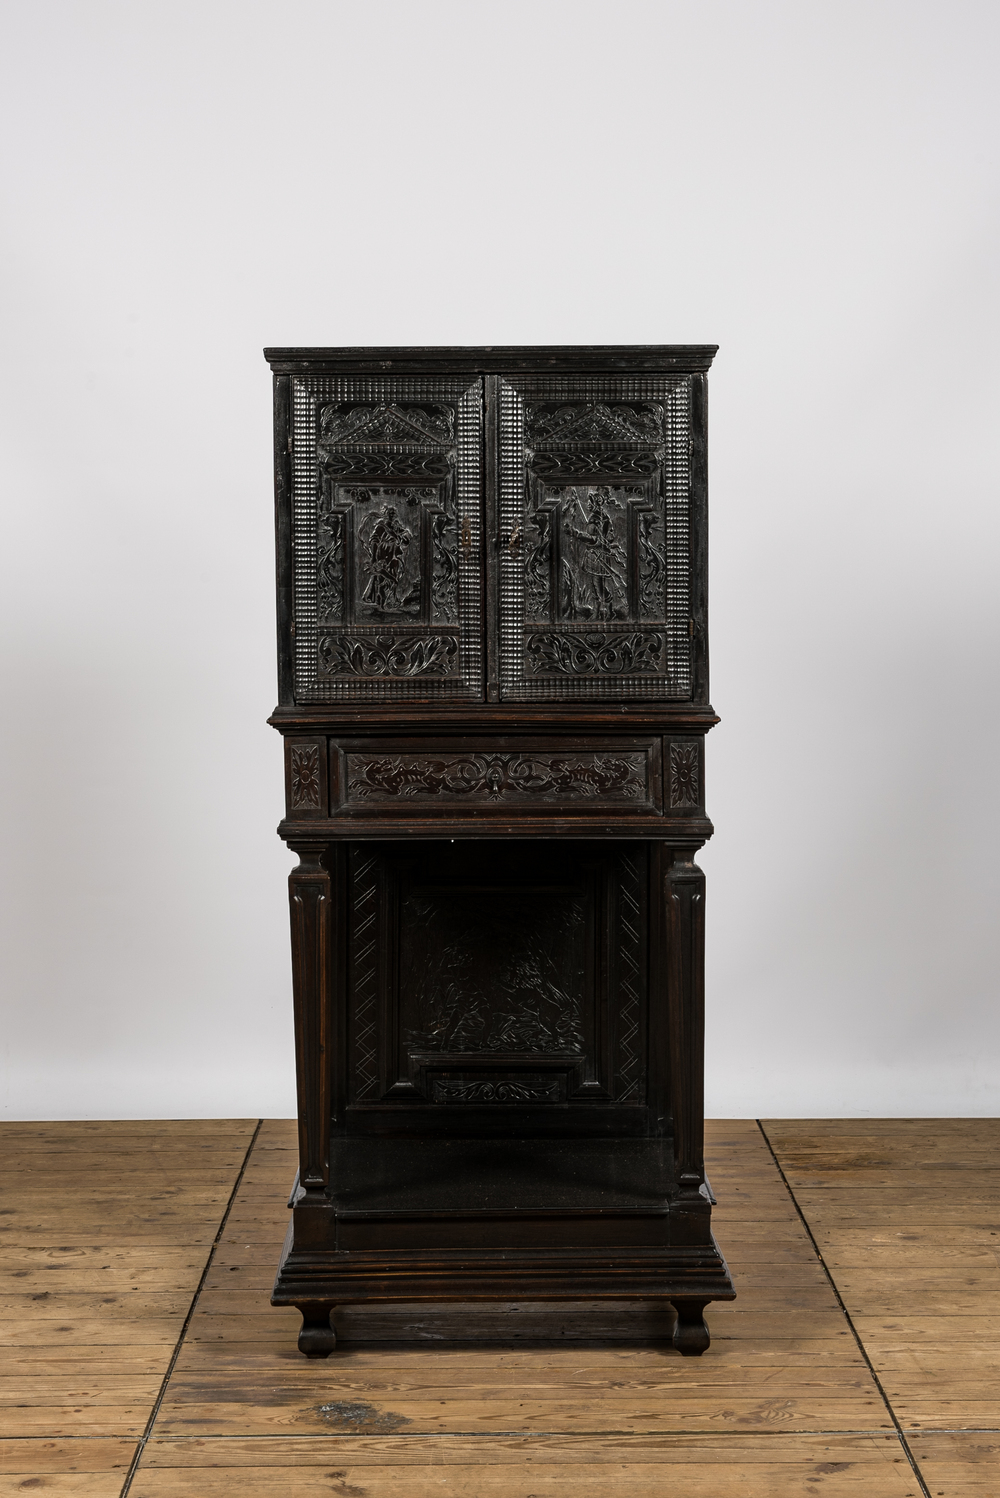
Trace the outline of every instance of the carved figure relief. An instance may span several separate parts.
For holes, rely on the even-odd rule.
[[[566,594],[562,615],[567,618],[605,620],[626,618],[628,614],[627,579],[627,554],[615,524],[615,511],[622,512],[625,502],[608,487],[581,491],[587,495],[585,504],[580,490],[569,491],[575,496],[575,507],[563,505],[563,536],[568,542],[577,541],[577,547],[567,546],[570,555],[564,561]]]
[[[406,552],[413,537],[401,521],[392,505],[383,505],[378,513],[361,524],[358,535],[368,579],[360,601],[368,606],[368,611],[385,619],[386,614],[399,614],[417,610],[421,605],[421,586],[417,582],[402,599],[400,594],[406,568]]]
[[[525,756],[517,753],[477,754],[444,756],[422,755],[377,756],[351,753],[348,757],[348,784],[350,798],[376,800],[450,796],[471,800],[532,800],[551,796],[556,799],[635,799],[647,794],[645,753],[634,753]]]
[[[292,809],[319,809],[321,804],[320,771],[320,748],[315,745],[291,745],[289,761],[290,799]]]
[[[401,920],[403,937],[402,966],[415,977],[405,1001],[409,1016],[404,1028],[406,1046],[417,1052],[577,1054],[583,1051],[582,1008],[584,975],[581,938],[585,924],[584,897],[482,893],[470,888],[468,895],[409,896],[404,902]]]
[[[646,492],[607,486],[534,487],[527,516],[524,575],[527,616],[533,620],[586,622],[625,621],[648,614],[647,600],[655,596],[656,580],[652,555],[663,538]],[[633,598],[631,556],[641,547],[639,596]],[[648,510],[649,524],[641,531],[638,526]],[[659,557],[659,578],[664,576],[665,562]]]

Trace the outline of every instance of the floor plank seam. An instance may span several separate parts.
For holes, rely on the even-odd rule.
[[[615,1428],[602,1426],[593,1428],[544,1430],[533,1428],[481,1431],[474,1430],[410,1431],[335,1430],[302,1434],[248,1433],[235,1436],[230,1433],[165,1434],[156,1436],[156,1442],[240,1442],[301,1442],[367,1440],[375,1437],[381,1441],[446,1441],[457,1439],[489,1442],[499,1438],[572,1440],[608,1437],[644,1439],[663,1436],[674,1438],[701,1437],[738,1442],[785,1440],[791,1442],[802,1436],[838,1437],[853,1436],[889,1439],[889,1432],[877,1427],[806,1427],[780,1431],[718,1429],[714,1427],[701,1429],[660,1427],[638,1428]],[[920,1430],[917,1435],[958,1434],[992,1434],[996,1431],[970,1430]]]
[[[120,1498],[126,1498],[135,1476],[143,1453],[151,1435],[208,1275],[234,1205],[254,1148],[265,1119],[259,1118],[245,1155],[205,1262],[203,1270],[193,1296],[154,1404],[142,1435],[139,1440],[120,1492]]]
[[[899,1421],[832,1275],[824,1259],[810,1225],[799,1204],[761,1120],[757,1118],[756,1123],[778,1173],[806,1233],[831,1289],[882,1400],[924,1498],[933,1498],[909,1445],[903,1428]]]

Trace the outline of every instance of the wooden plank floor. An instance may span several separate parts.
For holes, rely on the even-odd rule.
[[[329,1361],[305,1361],[295,1350],[298,1314],[269,1307],[268,1296],[287,1216],[284,1203],[294,1170],[294,1126],[286,1120],[0,1125],[0,1494],[40,1492],[102,1498],[277,1498],[326,1494],[355,1498],[544,1498],[577,1494],[696,1498],[901,1498],[1000,1495],[1000,1120],[721,1121],[709,1125],[711,1179],[720,1201],[716,1230],[737,1282],[737,1302],[708,1309],[714,1343],[703,1359],[683,1359],[649,1339],[661,1327],[643,1306],[397,1308],[339,1313],[340,1349]]]

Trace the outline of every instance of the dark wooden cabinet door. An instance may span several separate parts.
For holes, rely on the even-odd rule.
[[[697,610],[692,607],[690,526],[698,479],[693,428],[693,376],[607,376],[498,377],[494,394],[499,406],[499,527],[501,695],[509,700],[689,699],[693,694],[692,644]]]
[[[482,381],[468,377],[295,377],[291,391],[293,613],[295,699],[301,703],[482,697]]]

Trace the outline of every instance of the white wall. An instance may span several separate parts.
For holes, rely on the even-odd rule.
[[[3,566],[5,1117],[262,1114],[294,1110],[280,813],[280,741],[263,722],[274,701],[268,375],[262,344],[720,342],[712,386],[713,698],[725,721],[710,739],[710,805],[720,831],[702,858],[710,877],[709,1110],[717,1114],[992,1113],[1000,1111],[996,890],[998,569],[997,284],[1000,11],[991,0],[754,0],[514,0],[503,5],[437,0],[224,0],[33,4],[7,9],[0,95],[4,147]]]

